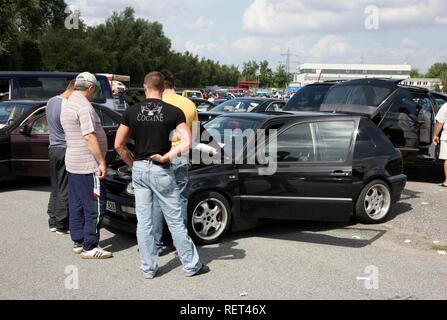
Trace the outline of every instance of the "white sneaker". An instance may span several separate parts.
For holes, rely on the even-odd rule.
[[[80,253],[82,259],[105,259],[113,257],[113,254],[110,252],[106,251],[99,247],[98,247],[88,251],[82,251],[81,254]]]
[[[56,232],[57,230],[57,228],[50,228],[49,231],[52,232]]]
[[[76,254],[81,254],[83,250],[83,246],[81,244],[75,243],[74,242],[73,248],[73,252]]]

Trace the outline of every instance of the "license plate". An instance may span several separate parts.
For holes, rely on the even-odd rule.
[[[117,211],[116,208],[116,204],[114,202],[108,201],[107,202],[106,207],[108,211],[110,211],[114,213],[118,212]]]

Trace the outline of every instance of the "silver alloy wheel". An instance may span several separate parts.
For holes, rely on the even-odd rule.
[[[195,208],[192,215],[192,227],[195,234],[199,237],[204,240],[209,241],[213,240],[217,238],[225,231],[228,220],[228,212],[224,204],[219,200],[215,198],[207,198],[199,203]]]
[[[366,193],[364,201],[364,206],[366,214],[373,220],[381,220],[386,216],[389,211],[391,204],[391,197],[389,189],[385,186],[381,184],[372,185]]]

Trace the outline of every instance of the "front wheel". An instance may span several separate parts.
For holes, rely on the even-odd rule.
[[[226,198],[217,192],[204,192],[194,197],[190,202],[188,210],[188,227],[189,233],[194,242],[200,244],[210,244],[215,243],[221,240],[228,230],[231,224],[231,208]]]
[[[391,206],[392,202],[391,195],[391,191],[388,185],[383,180],[374,180],[367,184],[362,190],[356,202],[356,216],[362,223],[369,224],[377,224],[383,222],[391,211]]]

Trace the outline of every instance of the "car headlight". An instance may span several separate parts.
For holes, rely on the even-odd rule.
[[[132,182],[131,182],[127,185],[126,190],[126,192],[131,195],[134,195],[135,193]]]

